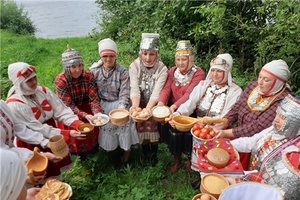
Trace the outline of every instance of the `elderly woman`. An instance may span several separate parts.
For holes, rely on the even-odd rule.
[[[300,144],[300,97],[296,97],[288,94],[282,101],[280,105],[278,106],[276,115],[271,126],[256,134],[250,137],[242,137],[231,141],[232,144],[237,151],[242,152],[251,152],[251,156],[249,170],[258,170],[258,173],[254,174],[248,174],[246,177],[247,180],[261,182],[265,182],[269,184],[280,188],[284,195],[285,199],[294,200],[298,199],[300,194],[299,190],[300,184],[300,179],[299,168],[300,164],[299,159],[299,149],[295,145]]]
[[[197,116],[202,117],[207,117],[222,118],[231,108],[239,98],[240,94],[242,93],[242,89],[237,85],[233,82],[231,73],[232,69],[233,60],[230,54],[226,53],[224,54],[220,54],[210,62],[210,69],[205,80],[202,81],[194,88],[187,101],[181,105],[173,115],[173,116],[180,115],[184,115],[188,116],[195,112]],[[192,160],[191,162],[192,169],[198,171],[197,157],[196,152],[192,151],[193,147],[201,145],[196,140],[192,138],[190,132],[182,134],[177,134],[185,137],[189,137],[189,139],[183,139],[177,136],[177,142],[187,141],[184,145],[175,145],[181,147],[188,147],[187,152],[190,155],[192,152]],[[173,146],[173,153],[175,156],[175,163],[171,168],[171,172],[176,172],[181,161],[181,156],[182,150],[178,149],[177,151]],[[174,130],[173,130],[173,132],[179,132]],[[191,145],[193,140],[193,146]],[[190,163],[186,164],[190,165]]]
[[[189,40],[183,40],[178,42],[176,49],[175,58],[175,62],[176,66],[171,68],[168,72],[168,77],[165,85],[160,95],[158,105],[169,105],[172,113],[176,111],[179,106],[187,101],[191,92],[192,92],[194,88],[200,81],[205,79],[205,73],[202,69],[195,66],[194,61],[193,49]],[[172,135],[169,131],[169,124],[166,124],[161,127],[160,132],[162,141],[167,143],[170,147],[170,136],[172,139]],[[173,174],[178,169],[173,169],[172,172]],[[173,147],[171,153],[175,154]],[[182,157],[180,156],[176,155],[178,157]]]
[[[130,96],[132,103],[131,110],[139,107],[144,108],[150,113],[150,111],[153,107],[157,105],[159,95],[164,85],[167,78],[167,68],[161,60],[160,62],[159,53],[159,34],[143,33],[142,36],[142,40],[140,46],[140,50],[139,57],[131,64],[129,68],[130,80]],[[157,156],[159,137],[158,124],[151,118],[146,121],[137,123],[137,129],[142,147],[146,159],[150,156],[150,160],[153,166],[158,162]]]
[[[62,101],[48,88],[38,85],[37,75],[34,67],[26,63],[19,62],[8,65],[8,73],[9,79],[13,82],[14,86],[10,89],[6,103],[18,121],[22,122],[25,126],[33,131],[22,138],[23,140],[17,139],[17,145],[20,147],[24,147],[33,150],[35,146],[39,147],[42,151],[50,151],[49,139],[56,135],[62,134],[72,152],[77,147],[79,140],[77,140],[86,138],[80,134],[80,132],[76,131],[77,127],[82,123],[70,108],[66,107]],[[60,175],[60,168],[69,166],[71,163],[71,158],[68,156],[51,167],[48,167],[47,176],[56,176]],[[63,123],[67,126],[69,126],[74,130],[64,130],[57,128],[54,119]]]
[[[274,60],[274,61],[267,63],[261,70],[257,81],[250,83],[241,96],[239,100],[225,116],[229,122],[229,127],[222,127],[216,126],[219,137],[235,138],[244,137],[248,137],[260,132],[268,127],[270,127],[276,114],[276,110],[279,104],[284,98],[284,97],[290,93],[289,85],[287,84],[290,74],[289,68],[285,61],[281,60]],[[249,160],[250,154],[244,154],[240,153],[240,156],[244,169],[247,169]],[[237,128],[233,126],[236,122],[238,122]],[[224,129],[226,130],[219,130]]]
[[[158,101],[158,105],[164,105],[169,104],[172,112],[175,112],[179,106],[188,100],[190,94],[194,88],[200,81],[205,79],[205,73],[202,69],[195,66],[194,61],[193,49],[189,40],[183,40],[178,42],[176,49],[175,58],[175,62],[176,66],[169,69],[166,83],[163,89],[160,94],[159,100]]]
[[[129,95],[130,90],[129,75],[128,70],[124,67],[118,64],[116,61],[118,51],[116,43],[112,39],[107,38],[102,40],[98,44],[99,50],[99,54],[101,58],[98,62],[93,64],[90,69],[91,73],[94,75],[95,79],[98,89],[98,93],[101,100],[100,104],[104,112],[107,116],[111,110],[118,109],[129,109],[130,99]],[[128,163],[131,150],[131,146],[139,143],[139,141],[136,129],[135,123],[130,119],[130,121],[124,125],[117,126],[110,123],[110,122],[104,126],[100,127],[99,139],[99,143],[100,147],[107,151],[111,151],[115,150],[119,147],[124,150],[124,154],[122,160],[122,165]]]
[[[84,69],[84,65],[83,61],[82,56],[79,52],[73,49],[72,50],[68,44],[67,49],[62,55],[62,61],[65,70],[56,77],[55,80],[56,93],[58,97],[62,100],[67,107],[71,108],[74,113],[83,121],[87,122],[91,120],[94,114],[101,113],[102,109],[100,105],[100,99],[98,95],[98,89],[94,77],[92,73]],[[92,153],[97,151],[99,147],[98,142],[99,129],[95,127],[94,133],[91,137],[81,141],[78,147],[78,151],[72,153],[79,155],[84,159],[88,153]],[[62,123],[59,125],[63,127]]]

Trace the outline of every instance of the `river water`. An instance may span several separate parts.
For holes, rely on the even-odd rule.
[[[33,22],[37,29],[35,36],[39,38],[54,38],[77,37],[88,36],[92,31],[94,29],[99,30],[99,26],[96,22],[99,17],[99,9],[93,0],[31,0],[15,0],[18,6],[23,5],[24,11],[27,11],[30,18]]]

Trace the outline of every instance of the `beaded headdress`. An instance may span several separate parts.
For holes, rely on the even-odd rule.
[[[277,113],[282,115],[286,118],[285,122],[281,128],[281,129],[277,131],[278,134],[285,135],[287,139],[288,138],[292,138],[300,134],[300,130],[299,132],[300,126],[300,97],[298,96],[293,96],[289,93],[282,101],[280,105],[279,105],[277,109]]]
[[[67,49],[62,55],[62,62],[65,68],[68,68],[78,63],[83,64],[83,62],[82,55],[77,50],[73,49],[68,45],[67,44]]]
[[[159,34],[153,33],[142,33],[142,39],[140,45],[140,50],[146,50],[155,51],[159,51]]]

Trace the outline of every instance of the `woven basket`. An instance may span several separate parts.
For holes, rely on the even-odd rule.
[[[155,121],[163,123],[161,122],[165,122],[165,118],[169,117],[172,112],[170,108],[167,106],[156,106],[152,108],[151,111],[152,116]],[[160,108],[158,107],[164,107],[168,109],[169,110],[169,114],[164,116],[160,116],[160,117],[154,115],[153,112],[156,108]]]
[[[50,140],[49,142],[50,144],[50,148],[53,154],[57,156],[63,157],[63,158],[67,156],[69,152],[69,149],[65,141],[63,136],[61,135],[55,135],[57,136],[53,136]]]
[[[129,120],[129,112],[127,110],[123,109],[116,109],[111,111],[110,111],[109,115],[111,123],[115,125],[121,125],[126,124]]]
[[[223,190],[225,190],[228,186],[229,188],[229,183],[227,179],[223,176],[215,173],[211,173],[203,176],[201,182],[200,189],[202,193],[206,193],[211,195],[218,199]]]

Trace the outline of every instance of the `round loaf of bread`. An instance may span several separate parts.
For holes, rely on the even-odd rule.
[[[212,165],[218,168],[223,168],[228,164],[230,157],[229,153],[225,150],[221,148],[212,148],[212,149],[208,151],[207,156],[208,162]]]

